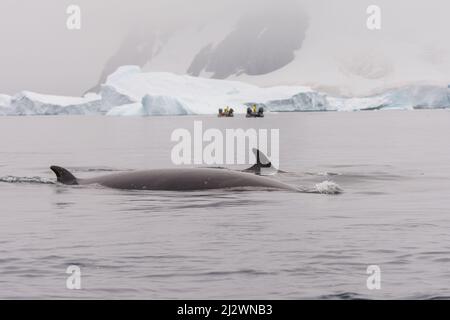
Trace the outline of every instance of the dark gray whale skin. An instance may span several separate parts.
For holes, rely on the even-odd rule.
[[[56,166],[52,166],[51,169],[56,175],[59,183],[70,185],[84,185],[97,184],[109,188],[135,190],[152,190],[185,191],[249,187],[298,191],[295,187],[283,183],[273,179],[249,173],[234,171],[226,169],[204,168],[180,169],[160,169],[120,173],[113,174],[87,179],[79,179],[74,176],[67,170],[61,167]]]
[[[50,167],[57,177],[57,181],[63,184],[70,185],[88,185],[95,184],[114,189],[141,190],[189,191],[215,189],[238,188],[252,187],[259,188],[288,190],[293,191],[300,191],[294,187],[273,179],[260,176],[262,168],[273,168],[269,159],[259,149],[252,149],[256,156],[256,164],[249,168],[243,171],[234,171],[223,168],[193,168],[159,169],[111,174],[89,179],[78,179],[66,169],[56,166]]]

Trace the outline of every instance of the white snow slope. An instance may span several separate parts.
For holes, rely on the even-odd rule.
[[[300,86],[282,86],[263,88],[242,82],[201,78],[184,75],[176,75],[171,73],[143,72],[138,66],[123,66],[113,73],[102,86],[99,94],[92,93],[82,97],[66,97],[46,95],[29,92],[22,92],[12,97],[0,95],[0,115],[91,115],[136,116],[210,114],[216,114],[219,108],[230,106],[238,113],[245,113],[247,106],[254,104],[262,106],[268,111],[278,112],[289,111],[351,111],[362,110],[397,109],[450,108],[450,91],[449,87],[416,84],[389,90],[373,96],[358,98],[348,98],[332,96]]]

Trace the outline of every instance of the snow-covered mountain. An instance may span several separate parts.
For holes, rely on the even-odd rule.
[[[123,65],[132,64],[141,66],[144,71],[155,72],[169,72],[216,79],[225,79],[242,75],[256,76],[269,74],[284,67],[294,61],[297,52],[302,46],[308,26],[308,16],[303,6],[297,1],[284,0],[280,5],[262,2],[250,10],[242,11],[238,7],[234,12],[230,12],[197,21],[189,21],[189,23],[170,30],[158,31],[157,29],[144,27],[131,33],[108,61],[100,78],[99,85],[105,81],[108,74]]]
[[[355,4],[349,8],[338,3],[318,1],[311,2],[283,0],[281,5],[274,2],[253,7],[245,11],[239,10],[224,12],[223,16],[215,16],[188,23],[163,32],[153,28],[133,32],[108,62],[99,84],[104,83],[107,76],[122,65],[132,64],[141,66],[145,72],[169,72],[181,75],[191,75],[205,78],[235,80],[265,87],[284,85],[293,86],[306,86],[328,94],[352,97],[362,97],[405,86],[426,85],[443,86],[448,83],[450,75],[450,46],[443,39],[442,35],[448,23],[438,16],[427,24],[427,28],[435,28],[435,33],[426,33],[414,24],[406,30],[399,25],[388,25],[387,30],[373,31],[366,30],[365,4]],[[382,5],[386,12],[400,6],[387,1]],[[413,13],[402,18],[409,23],[415,23]]]
[[[8,12],[2,21],[7,25],[16,25],[16,29],[3,28],[3,41],[9,44],[2,47],[0,92],[11,95],[21,90],[27,90],[57,94],[81,95],[85,92],[98,92],[108,76],[123,65],[138,65],[146,72],[168,72],[180,75],[189,75],[212,79],[237,80],[262,87],[285,86],[307,86],[317,91],[349,97],[364,97],[395,88],[413,85],[445,86],[450,80],[450,43],[448,39],[450,2],[446,0],[411,1],[405,0],[378,0],[374,3],[360,0],[333,1],[327,0],[197,0],[193,2],[180,0],[161,0],[109,1],[107,8],[94,1],[83,0],[83,28],[69,33],[64,26],[63,7],[51,5],[51,0],[26,12],[18,3],[3,11]],[[368,6],[377,4],[381,11],[381,29],[372,30],[367,29]],[[16,23],[20,16],[29,23]],[[28,24],[34,26],[33,32],[29,32]]]

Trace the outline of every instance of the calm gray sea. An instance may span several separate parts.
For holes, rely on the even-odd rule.
[[[221,119],[211,116],[127,118],[99,117],[0,117],[0,298],[127,298],[150,299],[173,298],[275,299],[322,298],[441,298],[450,296],[450,112],[443,110],[429,111],[397,111],[338,113],[293,113],[269,114],[263,119]],[[48,167],[53,164],[70,168],[77,176],[88,177],[124,170],[171,167],[171,132],[177,128],[193,129],[193,120],[202,120],[205,128],[280,128],[280,168],[288,172],[272,178],[308,188],[327,180],[337,183],[344,191],[339,195],[294,193],[285,191],[225,191],[181,192],[119,191],[92,186],[76,187],[58,185]],[[66,270],[71,264],[81,267],[82,290],[66,289]],[[368,265],[378,265],[381,271],[381,290],[369,290],[366,285]]]

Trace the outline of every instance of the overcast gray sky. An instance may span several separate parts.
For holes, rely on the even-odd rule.
[[[0,37],[1,41],[0,58],[0,92],[10,94],[23,90],[30,90],[45,93],[78,95],[95,85],[108,59],[117,51],[123,40],[136,25],[143,25],[149,29],[169,30],[198,21],[207,22],[219,16],[247,11],[262,6],[269,12],[272,6],[281,6],[285,0],[246,0],[126,0],[1,0],[0,5]],[[450,0],[417,0],[413,1],[393,0],[303,0],[311,20],[310,36],[315,40],[311,43],[328,43],[324,47],[318,44],[318,49],[326,47],[339,52],[342,56],[357,49],[360,43],[366,49],[373,45],[378,50],[401,58],[411,45],[430,45],[429,59],[445,60],[441,65],[447,69],[450,50],[449,32],[450,28]],[[370,33],[365,29],[366,9],[369,4],[378,4],[383,10],[383,30],[376,34]],[[66,27],[66,9],[69,4],[78,4],[82,10],[82,30],[69,32]]]

